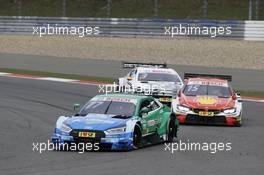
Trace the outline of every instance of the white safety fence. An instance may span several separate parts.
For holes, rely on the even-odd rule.
[[[264,21],[245,21],[245,25],[244,38],[246,40],[257,40],[264,41]]]

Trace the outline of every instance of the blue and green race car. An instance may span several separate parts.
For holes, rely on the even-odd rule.
[[[108,94],[106,95],[97,95],[89,101],[73,116],[61,116],[57,121],[55,130],[52,137],[52,142],[55,144],[89,143],[96,143],[99,149],[122,150],[130,150],[137,149],[144,146],[161,142],[171,142],[177,135],[179,124],[179,122],[168,106],[162,104],[153,97],[149,96],[126,94]],[[77,103],[74,108],[78,107]]]

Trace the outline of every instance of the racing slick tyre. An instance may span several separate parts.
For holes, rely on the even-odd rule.
[[[169,143],[174,141],[174,137],[177,137],[177,127],[175,125],[175,121],[172,119],[171,119],[168,127],[167,140],[165,141]]]
[[[242,121],[242,117],[240,117],[240,119],[239,123],[235,126],[240,127],[241,127],[243,122]],[[241,115],[242,115],[242,114],[241,113]]]
[[[241,127],[242,123],[241,121],[234,126],[238,127]]]
[[[121,91],[120,90],[119,80],[118,80],[114,83],[116,84],[115,91],[117,92]]]
[[[115,89],[116,92],[120,93],[125,92],[125,86],[120,86],[118,82]]]
[[[141,132],[138,126],[136,126],[134,130],[133,137],[133,148],[135,149],[139,149],[140,145],[141,147],[142,137]]]

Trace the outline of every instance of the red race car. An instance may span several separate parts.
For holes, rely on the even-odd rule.
[[[239,94],[235,93],[230,84],[232,78],[231,76],[223,75],[196,74],[191,73],[185,73],[184,77],[185,81],[183,88],[178,92],[177,98],[173,100],[172,105],[172,110],[176,115],[180,123],[191,124],[201,124],[218,125],[241,126],[242,122],[242,101]]]

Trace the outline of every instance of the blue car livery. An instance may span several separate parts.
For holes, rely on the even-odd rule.
[[[96,143],[100,149],[121,150],[130,150],[139,148],[147,144],[152,144],[158,141],[170,141],[177,136],[178,125],[179,123],[176,117],[171,112],[170,108],[162,104],[157,100],[152,97],[148,96],[116,94],[112,94],[108,95],[97,95],[84,105],[78,113],[71,117],[62,116],[58,118],[52,138],[52,142],[57,145],[77,143]]]

